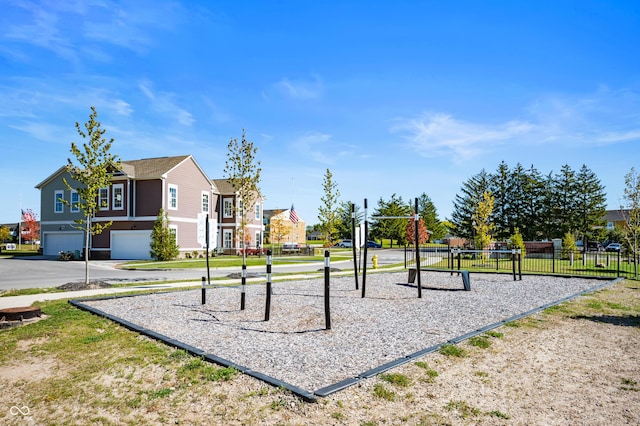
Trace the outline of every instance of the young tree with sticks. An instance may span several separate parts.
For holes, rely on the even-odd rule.
[[[90,236],[99,234],[105,229],[110,226],[112,222],[98,222],[94,220],[96,214],[102,206],[99,200],[99,190],[110,186],[113,172],[121,168],[121,163],[118,156],[110,153],[114,138],[107,140],[104,136],[106,130],[101,128],[101,124],[97,119],[97,111],[92,105],[89,120],[84,125],[84,131],[78,122],[74,123],[79,134],[85,141],[80,147],[73,141],[70,150],[75,158],[75,162],[69,157],[66,168],[73,182],[79,184],[77,188],[72,187],[70,182],[63,178],[64,183],[68,190],[76,190],[79,196],[78,207],[82,213],[82,218],[75,221],[78,228],[83,230],[85,235],[84,251],[85,271],[85,284],[89,284],[89,246]]]

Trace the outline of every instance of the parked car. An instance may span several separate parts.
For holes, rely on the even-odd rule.
[[[603,251],[603,248],[601,244],[597,242],[588,242],[587,250],[590,251],[599,251],[597,252]]]
[[[374,241],[370,240],[368,241],[367,242],[367,247],[370,248],[381,248],[382,246],[382,245]]]
[[[287,242],[282,245],[282,250],[283,252],[288,251],[298,251],[300,250],[300,246],[298,243],[288,242]]]
[[[620,252],[622,247],[620,243],[611,243],[607,245],[605,249],[608,252]]]
[[[337,247],[344,248],[351,248],[352,246],[352,240],[348,239],[344,239],[346,240],[343,240],[338,243],[337,242]]]

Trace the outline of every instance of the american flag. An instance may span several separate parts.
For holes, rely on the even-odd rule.
[[[289,218],[290,220],[293,224],[297,224],[299,222],[299,218],[295,210],[293,203],[290,210],[290,214]]]

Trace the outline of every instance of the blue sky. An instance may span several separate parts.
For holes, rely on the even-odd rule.
[[[450,216],[454,198],[464,181],[484,169],[492,173],[503,159],[508,165],[535,166],[542,174],[555,173],[566,163],[577,171],[584,163],[597,174],[606,189],[609,209],[620,206],[625,176],[640,158],[640,2],[634,1],[298,1],[20,1],[0,0],[0,177],[6,197],[0,205],[0,224],[18,220],[21,207],[40,213],[39,191],[33,187],[67,162],[71,141],[81,142],[74,122],[85,123],[94,104],[108,136],[116,139],[111,150],[125,160],[191,153],[211,178],[222,178],[228,139],[241,136],[242,128],[257,147],[263,170],[261,187],[267,198],[265,208],[288,208],[293,202],[301,219],[316,224],[325,171],[330,168],[343,200],[371,206],[395,193],[410,201],[424,192],[432,198],[441,219]]]

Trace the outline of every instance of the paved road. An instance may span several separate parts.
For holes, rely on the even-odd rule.
[[[56,258],[32,257],[9,259],[0,259],[0,290],[15,289],[56,287],[70,282],[85,281],[85,263],[81,261],[62,262]],[[89,261],[89,276],[91,280],[102,280],[113,284],[118,283],[130,283],[150,281],[183,280],[199,279],[206,274],[206,269],[165,270],[161,271],[125,270],[117,269],[116,265],[122,262],[112,261]],[[402,250],[384,250],[368,250],[369,268],[371,264],[371,257],[376,253],[379,258],[377,263],[381,266],[396,263],[403,262],[404,256]],[[273,274],[283,273],[316,271],[323,269],[323,262],[288,265],[278,265],[274,261]],[[227,276],[230,272],[241,272],[239,267],[231,268],[211,268],[211,278]],[[352,268],[352,261],[331,263],[331,266],[346,269]],[[248,272],[264,272],[265,267],[249,267]]]

